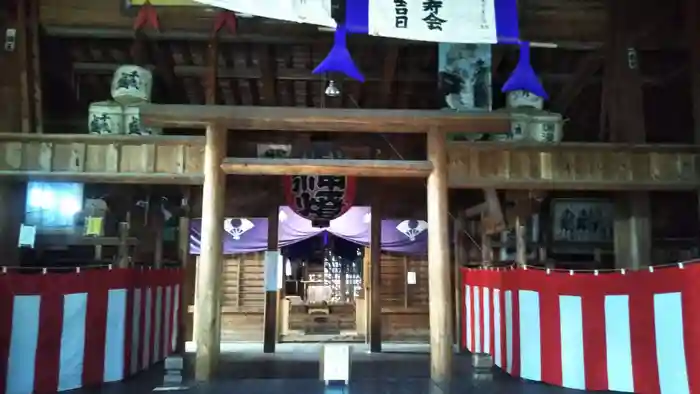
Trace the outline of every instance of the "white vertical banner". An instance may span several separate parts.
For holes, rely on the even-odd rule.
[[[284,256],[280,253],[278,251],[278,261],[277,266],[278,270],[277,283],[277,288],[278,290],[283,288],[284,284],[285,263]]]
[[[273,251],[265,251],[265,264],[264,268],[265,272],[265,291],[277,291],[281,286],[283,270],[282,258],[281,253],[277,250]]]

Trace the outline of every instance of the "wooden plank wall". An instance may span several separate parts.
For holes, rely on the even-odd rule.
[[[225,256],[222,277],[222,290],[223,294],[222,309],[222,341],[262,341],[264,297],[264,252]],[[186,301],[189,306],[189,317],[186,323],[186,340],[192,340],[192,325],[196,270],[196,256],[191,256],[192,260],[187,264],[185,292]]]
[[[380,293],[382,309],[382,327],[383,337],[388,340],[423,340],[429,337],[428,300],[428,265],[427,256],[405,256],[383,253],[381,263],[381,282]],[[416,272],[416,284],[407,284],[408,272]]]
[[[223,276],[222,328],[222,341],[262,341],[264,300],[264,253],[258,252],[245,254],[226,256],[224,262]]]

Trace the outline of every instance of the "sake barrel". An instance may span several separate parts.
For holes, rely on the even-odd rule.
[[[148,70],[142,67],[135,65],[122,65],[114,73],[111,86],[111,93],[114,100],[123,105],[130,105],[150,102],[152,86],[152,73]]]
[[[522,90],[515,90],[507,93],[506,100],[506,106],[509,108],[533,108],[537,109],[542,110],[544,105],[544,99],[528,91]]]
[[[119,103],[111,101],[94,102],[89,106],[88,125],[89,134],[102,134],[106,135],[121,134],[123,133],[123,108]]]
[[[514,112],[511,114],[509,140],[516,141],[523,141],[528,139],[529,125],[531,118],[530,114],[526,112]]]
[[[563,137],[563,127],[564,121],[561,115],[556,113],[548,112],[544,112],[540,114],[532,115],[530,121],[528,128],[528,134],[531,139],[537,142],[546,143],[557,143],[562,141]]]
[[[489,140],[499,142],[508,142],[512,141],[511,133],[507,133],[495,133],[489,134]]]
[[[140,113],[140,108],[134,105],[132,106],[126,106],[124,109],[124,134],[133,135],[158,135],[162,134],[162,128],[147,127],[142,123]]]

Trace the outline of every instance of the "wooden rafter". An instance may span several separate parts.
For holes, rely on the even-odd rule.
[[[579,63],[573,75],[554,98],[552,102],[552,106],[558,113],[565,113],[569,107],[594,75],[602,67],[603,61],[602,54],[598,51],[594,51],[587,54]]]

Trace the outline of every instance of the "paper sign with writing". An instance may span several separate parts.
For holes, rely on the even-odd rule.
[[[370,0],[369,5],[368,33],[372,35],[424,41],[471,43],[497,43],[495,20],[494,0],[396,0],[388,1]]]
[[[347,0],[346,24],[348,32],[395,38],[424,41],[464,43],[496,43],[499,37],[507,37],[517,39],[518,33],[516,0]],[[330,16],[331,0],[194,0],[200,3],[262,17],[329,27],[335,27],[336,23]]]

